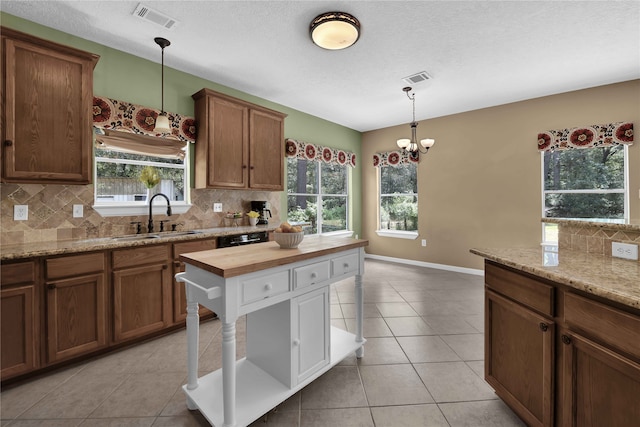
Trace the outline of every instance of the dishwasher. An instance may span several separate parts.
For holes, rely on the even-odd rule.
[[[245,245],[249,244],[265,242],[269,241],[268,231],[262,231],[260,232],[253,232],[238,234],[231,235],[219,236],[217,242],[217,248],[222,248]]]

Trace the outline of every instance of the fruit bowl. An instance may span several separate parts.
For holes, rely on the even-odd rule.
[[[304,237],[304,232],[295,232],[291,233],[281,232],[274,232],[273,237],[280,247],[286,249],[293,248],[297,248],[302,241]]]

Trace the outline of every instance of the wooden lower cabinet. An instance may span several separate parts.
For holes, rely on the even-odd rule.
[[[1,369],[0,374],[3,380],[31,371],[39,367],[40,363],[38,354],[39,344],[39,307],[36,288],[37,266],[33,261],[11,264],[3,264],[0,270],[0,307],[1,321],[0,325]]]
[[[562,336],[561,357],[563,368],[561,395],[563,411],[562,425],[574,427],[627,427],[640,425],[640,364],[635,362],[580,335],[569,331],[563,331]]]
[[[551,426],[553,422],[553,389],[554,349],[554,322],[521,305],[502,297],[487,289],[486,294],[485,361],[485,378],[503,400],[530,426]]]
[[[207,250],[216,249],[218,240],[214,239],[202,240],[189,242],[177,243],[173,245],[173,276],[178,273],[185,271],[185,265],[179,260],[179,256],[184,253],[195,252]],[[184,283],[175,281],[175,278],[173,281],[173,319],[174,323],[180,323],[186,321],[187,310],[186,295]],[[200,317],[214,313],[200,304],[198,313]]]
[[[485,378],[504,402],[530,426],[597,427],[623,427],[640,426],[640,311],[598,299],[586,293],[487,261],[485,265],[486,296],[485,325]]]
[[[45,277],[46,299],[46,343],[47,361],[51,363],[81,355],[105,347],[107,343],[107,286],[105,253],[94,253],[66,257],[50,258],[45,261],[46,273]]]
[[[172,321],[172,289],[172,271],[169,267],[170,245],[158,245],[113,251],[112,256],[113,270],[112,274],[113,296],[113,339],[116,343],[142,337],[151,333],[159,331],[171,325]]]

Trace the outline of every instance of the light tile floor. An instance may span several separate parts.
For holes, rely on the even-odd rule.
[[[371,260],[366,260],[363,284],[365,289],[364,332],[366,340],[364,359],[348,358],[251,426],[338,427],[507,426],[525,426],[483,380],[483,277]],[[186,382],[186,335],[184,330],[109,355],[63,369],[2,391],[0,395],[2,427],[133,426],[208,426],[199,412],[187,410],[181,386]],[[333,285],[331,295],[331,321],[334,326],[349,330],[354,330],[353,278]],[[203,322],[200,337],[200,368],[203,374],[220,367],[221,321]],[[238,321],[238,356],[244,354],[244,321]]]

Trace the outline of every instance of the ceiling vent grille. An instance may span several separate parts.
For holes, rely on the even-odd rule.
[[[139,3],[135,10],[134,9],[133,15],[145,20],[150,21],[167,29],[173,29],[174,26],[178,24],[178,21]]]
[[[413,75],[403,78],[403,82],[404,81],[409,84],[413,85],[421,83],[431,79],[431,78],[427,73],[426,71],[422,71]]]

